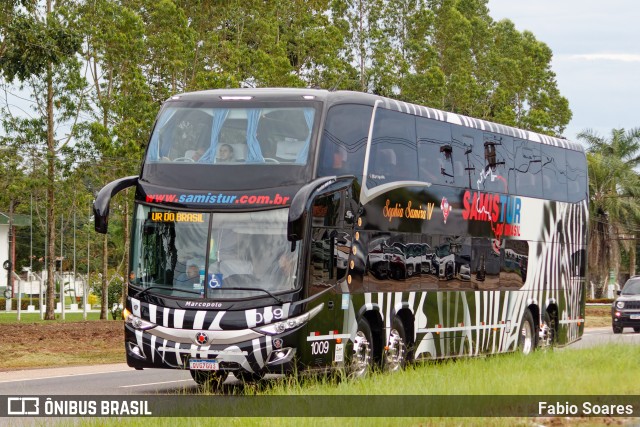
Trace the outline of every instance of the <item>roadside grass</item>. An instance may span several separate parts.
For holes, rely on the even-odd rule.
[[[59,367],[121,363],[125,363],[125,357],[121,348],[115,350],[104,346],[106,345],[100,340],[95,340],[87,343],[86,348],[81,349],[77,348],[70,349],[60,348],[56,350],[34,351],[34,345],[15,345],[7,346],[0,343],[0,353],[4,355],[5,360],[2,364],[2,370],[49,368]]]
[[[12,312],[0,312],[0,324],[45,322],[49,323],[53,321],[45,320],[41,320],[39,311],[34,313],[30,312],[22,311],[20,321],[18,321],[16,311]],[[56,321],[65,322],[74,322],[83,321],[83,312],[65,312],[65,319],[62,319],[62,315],[60,313],[56,313]],[[99,320],[100,316],[100,313],[95,311],[87,312],[86,320]],[[110,312],[108,316],[111,316]]]
[[[393,405],[393,396],[412,395],[424,395],[427,403],[429,396],[450,395],[453,401],[456,395],[479,396],[531,396],[533,403],[551,396],[607,396],[640,396],[640,383],[629,379],[640,377],[640,366],[637,362],[638,347],[633,345],[608,345],[584,349],[567,349],[535,352],[531,355],[511,354],[415,364],[400,373],[377,373],[360,380],[342,380],[338,377],[288,377],[280,380],[263,382],[243,388],[246,395],[291,396],[334,396],[338,399],[347,395],[363,396],[361,405],[367,405],[366,395],[384,395],[390,397],[389,403]],[[302,418],[286,417],[286,408],[282,408],[283,417],[227,417],[222,420],[227,426],[333,426],[337,425],[364,426],[393,426],[397,425],[420,426],[517,426],[564,425],[579,426],[620,425],[638,421],[630,418],[612,418],[608,417],[588,418],[545,417],[451,418],[331,417],[335,414],[329,411],[326,417]],[[219,418],[179,417],[136,418],[136,426],[174,426],[178,425],[203,426],[221,422]],[[85,420],[79,425],[100,426],[121,424],[122,420],[102,418]],[[210,394],[212,406],[225,403],[205,389],[202,394]],[[176,405],[180,404],[181,395],[177,392]]]

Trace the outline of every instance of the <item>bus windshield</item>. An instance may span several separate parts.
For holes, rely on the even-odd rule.
[[[203,107],[201,103],[172,102],[160,112],[150,142],[146,160],[150,163],[182,162],[189,163],[225,165],[260,164],[296,164],[303,165],[307,163],[315,113],[314,106],[302,104],[290,107],[260,108],[236,107],[231,108]]]
[[[297,287],[298,250],[291,251],[291,246],[286,237],[286,229],[288,209],[238,213],[205,213],[178,211],[138,205],[132,239],[132,261],[131,284],[141,288],[149,288],[149,292],[185,298],[212,298],[216,299],[262,297],[266,295],[293,290]]]

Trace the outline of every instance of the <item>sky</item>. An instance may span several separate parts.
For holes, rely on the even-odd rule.
[[[613,128],[633,129],[640,126],[640,24],[640,0],[489,0],[488,5],[493,20],[510,19],[519,31],[529,30],[537,39],[548,45],[553,53],[552,70],[556,73],[557,83],[561,94],[568,99],[573,116],[564,133],[565,138],[579,142],[576,135],[583,130],[590,129],[601,136],[609,137]]]

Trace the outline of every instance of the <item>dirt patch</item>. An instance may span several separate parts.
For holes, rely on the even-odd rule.
[[[75,365],[83,365],[124,362],[124,327],[122,321],[82,321],[84,322],[16,323],[2,325],[2,330],[0,344],[0,354],[4,354],[3,361],[0,365],[0,371],[45,367],[53,367]]]

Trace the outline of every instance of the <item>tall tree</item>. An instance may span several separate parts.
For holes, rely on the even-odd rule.
[[[71,141],[74,133],[73,124],[79,113],[78,101],[82,99],[82,80],[79,73],[80,65],[75,55],[80,46],[80,39],[73,29],[65,14],[61,13],[65,8],[55,8],[51,0],[17,13],[11,22],[5,38],[5,49],[0,60],[0,67],[6,80],[11,83],[15,78],[22,82],[27,81],[36,104],[36,112],[42,119],[39,124],[45,129],[46,141],[36,141],[44,144],[46,154],[47,230],[47,237],[49,257],[47,268],[47,310],[45,316],[47,320],[55,320],[55,284],[54,280],[55,264],[55,257],[51,256],[55,251],[56,236],[55,225],[56,211],[55,194],[57,177],[56,172],[56,163],[60,160],[57,156],[58,152]],[[71,131],[66,135],[56,135],[55,123],[70,123]]]
[[[98,0],[83,4],[79,26],[85,36],[83,55],[88,66],[91,89],[90,114],[91,119],[83,124],[83,137],[75,150],[88,154],[98,167],[83,167],[87,181],[105,183],[115,172],[119,177],[138,173],[137,169],[143,148],[147,140],[153,117],[157,111],[142,72],[145,59],[145,29],[141,16],[130,8],[109,0]],[[129,201],[125,198],[121,203],[122,209],[113,209],[113,216],[122,221],[123,241],[114,246],[121,250],[116,251],[120,258],[118,271],[122,277],[127,277],[129,268],[128,263]],[[109,258],[109,235],[104,235],[102,242],[102,301],[101,319],[107,319],[107,309],[108,284],[110,279]],[[176,81],[175,72],[170,80]]]
[[[629,274],[635,274],[635,241],[620,240],[630,235],[637,236],[638,224],[640,224],[640,204],[637,200],[640,195],[640,177],[635,169],[640,163],[640,128],[627,131],[613,128],[610,139],[600,136],[588,129],[578,134],[578,138],[586,142],[589,148],[588,159],[589,168],[590,212],[591,221],[590,226],[589,258],[590,272],[597,279],[597,283],[603,287],[610,269],[618,270],[620,262],[620,246],[625,243],[630,255]]]

